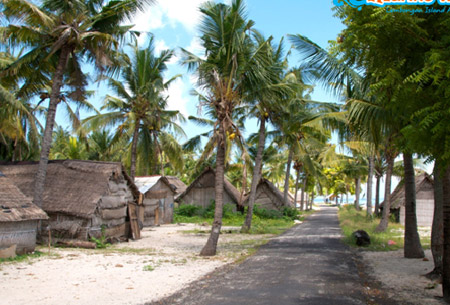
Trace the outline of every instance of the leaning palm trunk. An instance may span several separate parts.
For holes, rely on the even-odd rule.
[[[251,228],[254,205],[256,198],[256,192],[257,186],[259,182],[261,174],[262,161],[264,148],[265,144],[265,118],[262,117],[260,121],[259,137],[258,144],[257,154],[255,159],[255,163],[254,167],[250,192],[248,203],[248,207],[246,217],[243,225],[240,232],[248,232]]]
[[[420,239],[418,232],[417,226],[416,207],[416,197],[415,178],[412,154],[408,153],[403,153],[404,167],[405,195],[405,221],[404,244],[404,258],[424,258],[424,252],[421,246]]]
[[[450,166],[447,166],[443,171],[444,173],[442,181],[443,183],[443,219],[444,227],[443,225],[444,237],[444,241],[443,245],[444,250],[443,255],[443,274],[442,278],[443,292],[444,300],[448,303],[450,303]]]
[[[137,121],[135,126],[133,134],[131,151],[130,172],[130,177],[133,182],[136,174],[136,168],[137,150],[137,146],[139,131],[139,121]]]
[[[443,266],[443,186],[442,182],[441,171],[439,167],[439,163],[436,159],[433,173],[434,175],[434,212],[432,228],[431,241],[431,249],[433,257],[434,265],[434,269],[427,276],[433,279],[437,278],[441,278],[442,274]]]
[[[215,183],[215,210],[214,223],[213,221],[211,232],[206,244],[201,251],[200,256],[214,256],[216,253],[219,236],[222,224],[223,208],[224,175],[226,145],[224,128],[222,124],[220,124],[219,131],[219,140],[217,146],[216,166]]]
[[[391,192],[391,181],[394,164],[394,157],[388,154],[387,153],[386,159],[387,165],[385,185],[385,196],[382,214],[382,217],[379,224],[374,231],[379,232],[383,232],[387,229],[389,221],[390,214],[391,198],[390,194]]]
[[[356,210],[359,211],[360,209],[360,190],[361,178],[359,177],[355,179],[355,200],[354,205]]]
[[[288,159],[287,164],[285,180],[284,187],[284,194],[283,201],[285,206],[289,206],[288,192],[289,190],[289,184],[290,170],[294,153],[293,148],[290,148],[289,151]]]
[[[371,217],[373,213],[372,210],[372,187],[373,183],[374,163],[374,157],[372,154],[369,158],[369,170],[367,184],[367,204],[366,206],[367,210],[367,214],[370,218]]]
[[[53,127],[55,122],[56,109],[60,99],[60,91],[63,84],[63,77],[69,55],[71,51],[68,47],[62,47],[60,55],[58,65],[52,80],[52,91],[50,97],[49,105],[47,113],[46,122],[42,144],[38,169],[36,175],[33,201],[37,206],[42,207],[43,201],[43,197],[49,154],[51,148]]]
[[[304,204],[305,202],[305,198],[306,188],[308,176],[305,176],[305,177],[303,181],[301,196],[301,210],[303,211],[305,206]]]

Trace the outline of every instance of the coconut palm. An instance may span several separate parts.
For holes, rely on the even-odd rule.
[[[50,98],[41,150],[40,161],[36,177],[34,203],[41,206],[53,128],[57,106],[60,101],[61,88],[66,85],[75,88],[74,100],[83,100],[86,77],[81,68],[81,60],[86,59],[94,64],[101,71],[112,64],[111,53],[118,45],[118,39],[122,39],[130,27],[121,25],[122,22],[128,19],[136,12],[154,1],[151,0],[122,0],[105,2],[96,0],[43,0],[39,6],[30,1],[22,0],[2,0],[3,15],[12,22],[5,27],[1,27],[0,31],[3,41],[7,41],[11,47],[26,45],[29,51],[8,67],[7,72],[12,73],[35,62],[46,71],[45,66],[50,65],[54,67],[50,72],[52,81]],[[13,24],[14,20],[19,20],[19,24]]]
[[[196,71],[198,87],[205,92],[206,101],[217,114],[214,131],[217,137],[216,145],[217,149],[216,158],[215,203],[215,217],[210,236],[200,255],[215,255],[222,221],[224,166],[226,151],[227,134],[239,136],[239,132],[232,118],[235,108],[244,102],[245,91],[251,86],[258,87],[267,80],[264,67],[264,49],[257,48],[250,35],[254,22],[245,20],[245,7],[242,0],[233,0],[230,6],[220,3],[207,2],[200,7],[203,17],[200,28],[201,35],[200,40],[205,52],[205,58],[201,58],[183,49],[184,57],[183,63],[192,71]]]
[[[138,145],[156,148],[153,154],[144,151],[145,155],[160,156],[161,167],[163,167],[163,151],[160,136],[168,143],[172,143],[170,136],[166,134],[171,129],[179,133],[184,133],[175,121],[184,119],[178,111],[167,111],[167,96],[163,95],[170,85],[178,76],[165,81],[163,75],[167,68],[167,62],[173,57],[173,51],[163,50],[159,56],[155,56],[153,37],[151,38],[147,48],[141,49],[137,45],[131,45],[133,59],[123,54],[123,60],[127,63],[120,70],[123,81],[111,77],[107,77],[109,85],[118,96],[106,96],[102,110],[108,110],[108,112],[95,115],[85,119],[82,123],[90,130],[94,130],[100,127],[115,127],[114,141],[118,141],[124,137],[131,140],[130,157],[130,177],[134,179],[136,172],[136,168],[138,152]],[[155,162],[156,167],[159,162]],[[160,174],[164,174],[162,169]]]

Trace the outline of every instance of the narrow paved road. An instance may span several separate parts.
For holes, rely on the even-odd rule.
[[[337,217],[337,208],[322,206],[321,211],[312,215],[302,224],[291,229],[284,234],[272,240],[254,255],[241,264],[230,271],[200,281],[188,288],[156,304],[229,305],[233,304],[254,305],[273,304],[280,305],[303,304],[367,304],[363,286],[354,260],[354,256],[348,248],[340,242],[341,235]]]

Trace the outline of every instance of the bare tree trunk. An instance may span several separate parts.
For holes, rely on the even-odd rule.
[[[377,175],[376,176],[376,184],[375,201],[375,205],[374,214],[377,216],[379,216],[380,212],[380,192],[381,176]]]
[[[367,204],[366,206],[367,210],[367,214],[368,216],[372,216],[373,212],[372,211],[372,191],[373,183],[374,163],[374,157],[372,154],[369,158],[369,170],[367,184]]]
[[[285,206],[289,206],[289,197],[288,199],[289,184],[290,170],[292,162],[293,156],[293,152],[294,154],[293,148],[290,148],[289,151],[288,160],[287,164],[285,180],[284,189],[284,197],[283,201]]]
[[[139,121],[137,121],[135,126],[133,134],[131,152],[130,171],[130,177],[132,181],[134,181],[136,173],[136,168],[137,150],[137,146],[139,131]]]
[[[308,177],[306,174],[305,177],[303,181],[301,196],[301,208],[302,212],[304,210],[304,206],[305,198],[306,188]]]
[[[300,188],[298,188],[300,172],[301,169],[299,168],[297,169],[296,178],[295,190],[294,201],[294,206],[296,209],[297,205],[296,207],[297,202],[298,190]]]
[[[404,170],[405,192],[405,222],[404,245],[404,258],[423,258],[425,255],[421,245],[417,227],[416,206],[416,198],[415,177],[412,153],[403,153]]]
[[[385,196],[383,208],[382,217],[379,224],[374,231],[379,232],[383,232],[387,229],[389,221],[390,213],[391,200],[390,196],[391,192],[391,181],[395,157],[388,154],[386,154],[387,169],[386,173],[385,190]]]
[[[224,176],[226,143],[225,138],[226,137],[223,125],[221,123],[219,129],[219,133],[223,138],[219,142],[217,148],[216,164],[215,183],[215,213],[214,220],[211,231],[210,236],[207,241],[200,253],[201,256],[212,256],[216,255],[218,241],[221,228],[222,225],[223,207]]]
[[[445,170],[441,170],[445,173],[442,180],[443,186],[443,227],[444,235],[443,250],[444,248],[443,257],[443,273],[442,278],[443,292],[444,300],[448,303],[450,303],[450,166],[446,166]]]
[[[355,200],[354,205],[356,210],[359,211],[361,210],[359,202],[360,200],[360,191],[361,185],[360,187],[361,182],[361,178],[359,177],[355,179]]]
[[[63,47],[60,54],[57,68],[52,79],[52,91],[50,97],[49,105],[47,113],[46,122],[42,143],[42,146],[40,154],[40,160],[35,180],[34,195],[33,201],[37,206],[42,207],[45,182],[47,171],[49,153],[52,145],[52,135],[57,107],[60,100],[60,91],[63,84],[63,77],[67,63],[68,57],[70,53],[70,49],[67,47]]]
[[[426,275],[433,279],[437,278],[441,278],[443,270],[443,244],[444,240],[443,225],[443,187],[442,180],[441,171],[439,167],[439,163],[436,159],[433,173],[434,179],[434,212],[432,228],[431,241],[431,249],[433,257],[434,265],[434,270]]]
[[[255,164],[253,170],[252,182],[249,196],[247,214],[243,225],[240,232],[248,232],[251,228],[254,205],[256,198],[256,192],[257,186],[261,178],[262,161],[265,144],[265,119],[263,116],[260,121],[259,137],[258,144],[257,154],[255,160]]]

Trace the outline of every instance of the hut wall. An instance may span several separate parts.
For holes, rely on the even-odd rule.
[[[186,194],[182,200],[181,204],[188,204],[201,206],[202,208],[206,208],[210,206],[211,202],[215,200],[215,187],[202,187],[204,188],[193,187],[190,192]],[[223,201],[224,205],[229,204],[233,206],[233,212],[236,212],[236,203],[226,191],[224,191],[223,196]]]
[[[33,252],[36,244],[37,220],[31,220],[29,221],[5,222],[0,222],[0,248],[6,248],[12,245],[17,244],[16,254],[22,254],[26,253]]]
[[[156,208],[159,207],[159,221],[158,219],[159,224],[169,224],[173,222],[174,195],[173,191],[164,183],[159,181],[145,194],[143,203],[144,207],[144,227],[155,225],[155,218]]]
[[[419,226],[426,227],[430,227],[432,226],[434,211],[434,200],[426,199],[416,199],[416,209],[417,225]],[[400,223],[405,226],[405,207],[401,205],[400,212]]]
[[[277,205],[276,204],[276,200],[275,196],[273,196],[267,186],[263,185],[264,186],[260,186],[260,188],[257,192],[257,196],[255,202],[255,204],[261,207],[262,208],[269,210],[277,210],[279,209]]]

